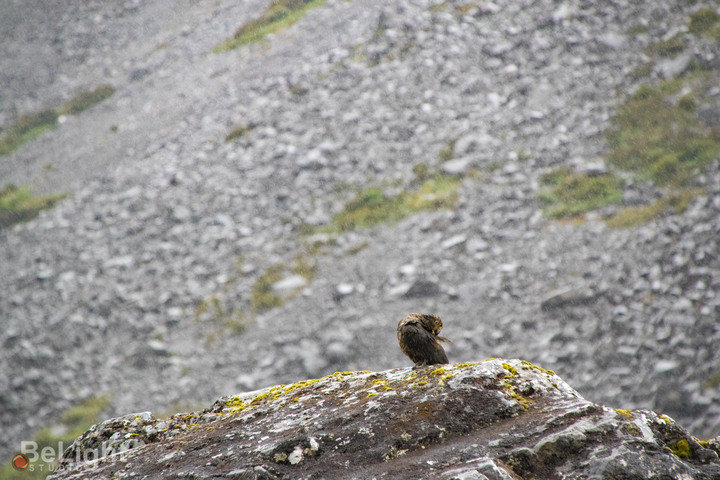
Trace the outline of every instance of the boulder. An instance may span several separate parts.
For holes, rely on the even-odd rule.
[[[340,372],[324,377],[221,398],[205,411],[176,415],[161,421],[146,413],[112,419],[95,426],[76,440],[66,451],[52,479],[193,478],[273,479],[277,478],[500,479],[705,479],[720,478],[719,441],[700,442],[668,417],[650,411],[614,409],[587,401],[553,372],[520,360],[491,359],[483,362],[396,369],[380,372]]]

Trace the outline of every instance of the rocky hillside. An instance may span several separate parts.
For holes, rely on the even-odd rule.
[[[338,0],[316,1],[292,25],[229,50],[227,44],[242,25],[260,26],[266,2],[77,1],[40,9],[32,2],[8,2],[1,8],[0,121],[5,138],[36,112],[50,112],[45,131],[0,157],[0,188],[11,183],[45,194],[69,195],[33,220],[0,230],[0,424],[0,455],[9,458],[19,445],[87,399],[104,399],[104,416],[151,410],[171,413],[226,394],[348,370],[382,370],[408,365],[395,340],[396,322],[410,311],[440,314],[451,361],[472,361],[490,357],[522,358],[554,370],[591,401],[619,407],[651,409],[670,416],[701,438],[720,435],[720,176],[718,156],[720,50],[713,2],[550,1],[472,2]],[[103,85],[112,85],[113,93],[95,106],[74,109],[75,99]],[[40,130],[15,135],[24,141]]]
[[[398,369],[382,372],[339,372],[325,377],[222,398],[206,410],[159,420],[147,412],[108,420],[91,428],[67,449],[53,480],[68,479],[142,478],[253,479],[297,478],[368,479],[475,479],[510,480],[519,478],[628,480],[633,479],[704,479],[720,477],[720,438],[700,443],[670,419],[652,412],[612,409],[586,401],[552,372],[523,361],[494,359],[486,362]]]

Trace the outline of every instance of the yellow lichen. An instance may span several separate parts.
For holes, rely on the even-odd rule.
[[[446,369],[441,367],[436,369],[431,372],[429,372],[433,375],[441,375],[445,374],[446,370]]]
[[[642,433],[639,427],[633,423],[627,423],[622,425],[621,430],[626,433],[633,436],[638,437],[642,436]]]
[[[342,379],[342,377],[347,376],[353,375],[357,373],[373,373],[369,371],[354,372],[352,371],[345,371],[343,372],[336,372],[321,378],[325,379],[334,378],[338,379]]]
[[[616,413],[620,416],[628,420],[633,420],[634,416],[630,410],[620,409],[615,409]]]
[[[465,368],[480,364],[480,362],[469,362],[465,363],[455,364],[454,366],[458,368]]]
[[[311,385],[320,381],[320,379],[310,379],[312,380],[307,380],[299,382],[289,385],[284,388],[283,394],[286,394],[295,390]]]
[[[679,458],[684,459],[688,459],[692,457],[692,454],[689,443],[686,439],[681,439],[676,442],[668,446],[673,453]]]
[[[531,407],[529,407],[532,402],[532,400],[528,398],[518,394],[517,392],[513,391],[512,391],[510,395],[511,399],[512,398],[522,405],[525,410],[527,410]]]
[[[525,370],[529,369],[533,369],[538,371],[547,375],[555,375],[555,372],[552,370],[548,370],[524,360],[522,360],[521,363],[523,366],[522,368]]]
[[[225,402],[226,408],[230,408],[230,414],[234,414],[243,410],[249,406],[249,404],[238,397],[233,397]],[[189,421],[192,414],[188,414],[188,418],[185,418],[186,421]]]
[[[439,381],[438,384],[442,386],[443,385],[444,385],[446,381],[454,377],[456,375],[453,373],[449,373],[449,374],[442,376]]]
[[[504,369],[510,372],[510,375],[507,375],[507,377],[513,377],[518,376],[518,374],[517,369],[508,363],[503,362],[502,364],[501,364]]]
[[[376,379],[371,382],[375,385],[376,385],[380,386],[383,390],[388,391],[392,391],[393,389],[388,386],[388,381],[383,379]]]

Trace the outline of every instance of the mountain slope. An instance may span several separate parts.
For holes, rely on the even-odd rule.
[[[682,33],[687,60],[707,58],[704,41],[686,33],[689,16],[701,6],[590,2],[556,3],[549,1],[494,3],[331,1],[308,12],[301,21],[261,42],[217,55],[211,49],[267,7],[259,2],[224,2],[186,7],[176,18],[159,2],[127,2],[120,13],[100,2],[67,6],[58,31],[30,45],[85,38],[86,44],[67,44],[69,68],[46,86],[24,91],[22,82],[12,83],[21,113],[59,104],[79,89],[111,82],[115,95],[0,159],[1,181],[28,184],[39,191],[68,192],[72,196],[31,222],[0,231],[1,404],[2,452],[11,453],[38,428],[90,395],[107,395],[113,413],[169,409],[230,393],[350,369],[380,370],[407,364],[393,336],[396,322],[409,311],[437,312],[444,320],[451,361],[468,361],[497,356],[527,359],[556,371],[589,400],[630,408],[649,408],[670,415],[697,435],[718,435],[719,247],[718,160],[693,182],[706,190],[681,215],[670,212],[634,229],[612,230],[601,219],[618,206],[590,214],[585,222],[559,222],[544,216],[538,196],[542,175],[561,165],[589,172],[609,150],[604,134],[618,106],[641,82],[631,74],[649,60],[644,48]],[[454,203],[368,228],[337,230],[332,218],[368,188],[379,187],[383,198],[396,198],[406,191],[432,201],[438,193],[421,189],[436,177],[460,180]],[[658,190],[625,174],[625,205],[652,201]],[[651,80],[680,67],[676,57],[658,60],[648,75]],[[274,308],[260,308],[259,294],[271,294]],[[11,118],[9,103],[3,98],[3,118]],[[80,29],[91,18],[103,27]]]

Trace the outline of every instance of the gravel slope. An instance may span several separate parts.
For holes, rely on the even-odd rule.
[[[683,30],[694,5],[656,6],[649,2],[482,2],[462,15],[428,1],[329,1],[295,25],[262,43],[214,55],[211,48],[266,7],[261,1],[219,2],[68,2],[56,12],[39,9],[36,2],[8,2],[0,31],[2,43],[0,122],[26,111],[59,104],[79,90],[110,82],[117,90],[114,96],[0,160],[0,181],[31,185],[39,191],[72,192],[72,196],[33,221],[0,232],[0,425],[3,457],[70,406],[92,394],[108,394],[114,415],[143,410],[166,411],[239,391],[351,369],[381,370],[408,364],[396,344],[395,323],[410,310],[441,314],[451,362],[495,357],[522,358],[554,370],[591,401],[630,408],[650,408],[672,416],[697,436],[720,435],[720,389],[710,381],[720,373],[720,245],[720,177],[717,160],[697,182],[709,191],[681,215],[669,215],[631,230],[610,230],[596,215],[578,226],[544,218],[536,196],[539,176],[554,165],[592,166],[608,150],[603,135],[616,106],[633,86],[628,74],[645,60],[643,46]],[[455,210],[419,213],[395,224],[333,236],[316,254],[299,227],[327,222],[359,188],[381,184],[390,192],[410,187],[417,163],[440,169],[439,153],[455,140],[454,168],[467,172]],[[318,272],[297,298],[261,315],[248,313],[251,288],[264,271],[278,262],[290,266],[301,252]],[[247,328],[239,334],[196,312],[196,304],[214,295],[222,309],[243,311]],[[244,137],[225,143],[225,135],[237,124],[253,127]],[[640,18],[649,25],[648,34],[627,35]],[[648,201],[653,191],[638,185],[630,190]],[[704,55],[703,45],[691,45],[689,55]]]

